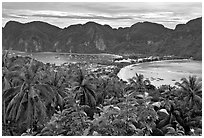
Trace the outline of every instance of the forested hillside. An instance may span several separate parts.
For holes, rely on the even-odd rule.
[[[194,59],[201,60],[202,58],[202,17],[195,19],[190,21],[185,24],[178,24],[174,30],[166,28],[160,24],[148,22],[140,22],[136,23],[130,27],[122,28],[115,29],[108,25],[103,25],[93,22],[87,22],[86,24],[82,24],[72,25],[62,29],[47,23],[37,21],[29,23],[23,24],[18,22],[10,21],[6,24],[2,31],[2,45],[4,49],[11,49],[30,52],[46,52],[48,51],[84,53],[112,53],[116,54],[127,53],[143,54],[156,55],[171,55],[180,56],[186,58],[193,57]]]

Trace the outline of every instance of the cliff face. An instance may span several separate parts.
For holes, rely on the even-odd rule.
[[[50,50],[50,47],[52,47],[57,35],[61,30],[60,28],[53,26],[43,22],[33,22],[25,24],[17,23],[19,22],[9,21],[5,26],[2,31],[2,42],[3,42],[2,46],[6,49],[11,48],[16,50],[33,52],[46,51]]]
[[[150,54],[170,54],[189,57],[191,56],[197,59],[202,59],[202,18],[197,18],[186,23],[186,24],[178,24],[174,30],[166,28],[163,25],[149,22],[140,22],[135,24],[130,27],[114,29],[107,25],[102,25],[92,22],[88,22],[82,25],[83,24],[72,25],[66,28],[62,29],[44,22],[34,22],[23,24],[16,22],[12,21],[8,22],[2,30],[2,43],[3,49],[13,49],[23,51],[35,52],[44,51],[70,52],[85,53],[99,53],[103,52],[110,53],[127,53]]]
[[[185,24],[181,24],[177,25],[175,29],[169,36],[164,43],[164,46],[160,46],[157,50],[158,53],[165,52],[163,53],[178,55],[184,57],[193,57],[200,60],[202,59],[202,18],[198,18],[188,22]]]

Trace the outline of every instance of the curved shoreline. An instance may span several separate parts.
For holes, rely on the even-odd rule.
[[[180,79],[184,77],[188,77],[190,75],[197,75],[197,76],[202,78],[202,62],[192,60],[188,59],[178,59],[176,60],[165,60],[149,62],[146,62],[134,64],[129,65],[122,68],[117,75],[119,78],[125,81],[128,81],[129,78],[131,78],[136,75],[134,74],[136,73],[144,75],[145,80],[146,79],[149,79],[153,85],[157,86],[164,85],[174,85],[176,81],[180,81]],[[192,63],[193,67],[189,65],[191,65]]]

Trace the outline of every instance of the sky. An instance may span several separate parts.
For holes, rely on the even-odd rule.
[[[17,21],[23,23],[34,21],[43,21],[57,26],[61,28],[67,27],[74,24],[83,24],[89,21],[93,21],[103,25],[107,24],[114,28],[123,27],[129,27],[134,24],[138,22],[142,22],[146,21],[158,23],[163,25],[168,28],[174,29],[177,24],[182,24],[188,22],[189,20],[197,18],[202,16],[202,2],[172,2],[174,3],[166,2],[162,3],[162,2],[109,2],[48,2],[3,2],[2,5],[2,26],[3,28],[8,21]]]

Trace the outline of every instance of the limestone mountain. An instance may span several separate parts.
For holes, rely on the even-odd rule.
[[[57,37],[57,35],[61,30],[61,29],[55,26],[51,25],[47,23],[36,21],[24,24],[17,22],[13,21],[9,21],[5,26],[2,31],[2,37],[3,45],[2,43],[3,48],[7,49],[10,48],[16,50],[24,51],[29,52],[48,51],[50,50],[50,47],[52,47],[54,42]]]
[[[156,50],[157,53],[162,53],[167,54],[178,55],[184,57],[193,57],[200,60],[202,59],[202,18],[196,18],[198,19],[191,20],[185,24],[181,24],[177,25],[175,29],[167,38],[163,44],[163,46],[159,46]]]
[[[114,54],[123,53],[149,54],[160,55],[174,55],[188,57],[193,57],[197,59],[202,59],[202,19],[201,17],[190,21],[185,24],[180,24],[176,26],[174,30],[166,28],[160,24],[148,22],[140,22],[128,27],[115,29],[108,25],[103,25],[93,22],[88,22],[84,24],[78,24],[69,26],[63,29],[47,23],[43,22],[36,21],[28,23],[23,24],[18,22],[9,21],[2,30],[2,43],[3,49],[12,49],[16,50],[32,52],[49,51],[65,52],[88,53],[116,53]]]

